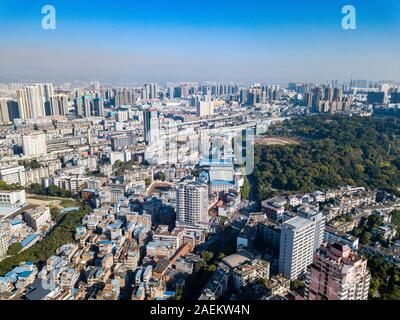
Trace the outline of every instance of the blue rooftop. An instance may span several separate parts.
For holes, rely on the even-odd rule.
[[[214,185],[230,185],[234,186],[234,183],[232,181],[218,180],[213,180],[209,182]]]
[[[16,226],[17,225],[25,223],[20,219],[17,218],[12,220],[11,219],[10,223],[12,226]]]
[[[36,234],[32,234],[30,235],[24,239],[21,243],[23,247],[25,247],[32,243],[32,241],[33,241],[39,236]]]
[[[25,278],[31,275],[32,273],[32,271],[25,271],[21,272],[18,276],[18,278]]]
[[[207,159],[203,159],[205,160],[200,161],[199,166],[205,166],[218,165],[231,164],[233,163],[229,160],[223,159],[216,160],[218,159],[211,160]]]
[[[6,278],[10,278],[11,279],[16,280],[17,276],[17,273],[13,271],[10,271],[6,273],[4,277]]]

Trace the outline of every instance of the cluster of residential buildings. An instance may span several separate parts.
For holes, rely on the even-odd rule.
[[[54,224],[50,212],[50,208],[45,205],[34,205],[29,203],[26,196],[25,190],[16,190],[12,191],[0,191],[0,236],[1,240],[0,253],[0,261],[7,257],[8,248],[15,243],[21,243],[21,250],[25,250],[41,239],[43,239]]]
[[[391,115],[399,115],[400,93],[400,88],[397,83],[385,82],[372,82],[365,80],[352,80],[348,83],[338,83],[338,81],[333,81],[329,83],[320,84],[316,83],[290,83],[288,87],[289,91],[297,93],[297,98],[300,102],[300,105],[306,108],[312,113],[355,113],[364,116],[369,116],[373,113]]]
[[[241,214],[244,202],[240,195],[247,176],[252,173],[252,138],[267,130],[270,125],[305,111],[309,106],[320,112],[347,112],[351,106],[350,93],[337,87],[306,87],[299,85],[285,89],[279,86],[254,84],[247,88],[231,83],[176,83],[161,87],[154,83],[126,88],[103,86],[95,82],[81,88],[73,88],[67,85],[54,88],[52,84],[18,85],[3,86],[0,94],[8,96],[0,100],[2,115],[0,131],[0,178],[8,185],[25,187],[32,192],[39,190],[55,198],[78,197],[92,209],[76,227],[73,241],[62,246],[48,259],[37,264],[25,261],[0,277],[0,294],[10,299],[49,300],[146,300],[175,299],[177,292],[203,261],[200,248],[207,248],[209,234],[218,234],[225,225],[239,225],[235,253],[218,260],[215,270],[199,295],[198,299],[205,300],[238,297],[249,287],[263,285],[262,299],[270,299],[367,299],[370,277],[360,250],[380,249],[360,247],[358,239],[350,232],[372,214],[381,214],[386,222],[373,230],[375,238],[394,239],[395,231],[390,223],[390,214],[399,204],[398,200],[379,192],[350,187],[299,195],[278,196],[261,202],[261,212]],[[0,191],[0,259],[4,259],[11,244],[20,241],[24,250],[41,240],[54,225],[48,206],[28,206],[25,191]],[[290,289],[290,282],[298,279],[303,280],[307,288],[301,297]],[[307,108],[293,108],[293,99],[301,100],[303,94]]]
[[[371,191],[357,187],[344,187],[335,190],[319,191],[310,194],[279,196],[261,202],[262,212],[251,214],[237,238],[237,250],[258,250],[271,265],[271,276],[283,276],[291,281],[298,280],[304,282],[305,288],[301,298],[315,300],[367,300],[371,276],[367,267],[366,255],[384,258],[387,262],[398,265],[399,258],[398,243],[393,242],[396,238],[396,227],[391,224],[391,216],[400,204],[400,200],[383,192]],[[363,226],[373,214],[382,218],[382,225],[372,229],[373,244],[363,246],[353,232],[355,228]],[[285,298],[294,298],[290,292],[286,292]],[[377,241],[389,242],[389,247]]]

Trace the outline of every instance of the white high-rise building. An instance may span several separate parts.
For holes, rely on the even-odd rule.
[[[65,95],[55,95],[50,97],[50,110],[51,116],[56,116],[61,115],[59,116],[64,116],[68,114],[68,97]]]
[[[143,93],[143,97],[145,100],[152,99],[157,99],[158,93],[158,85],[155,83],[151,83],[149,84],[145,84],[144,86]]]
[[[128,121],[128,111],[126,110],[120,110],[116,112],[116,120],[119,122],[124,122]]]
[[[8,184],[18,184],[24,187],[27,183],[25,167],[23,166],[6,166],[1,168],[0,169],[0,180],[2,180]]]
[[[282,225],[280,242],[279,265],[279,273],[283,274],[290,279],[296,279],[307,271],[307,267],[313,262],[316,222],[311,220],[297,216],[287,221]]]
[[[31,115],[31,111],[30,104],[28,96],[27,90],[23,89],[18,89],[17,92],[18,109],[19,117],[22,119],[28,119],[32,118]]]
[[[53,84],[49,83],[47,83],[43,85],[43,97],[45,102],[50,102],[50,98],[55,95],[54,94]]]
[[[34,119],[45,117],[44,93],[44,89],[42,84],[38,84],[36,85],[27,87],[26,89],[28,94],[28,99],[29,99],[32,117]]]
[[[325,217],[318,207],[310,205],[303,205],[298,209],[299,215],[300,216],[307,219],[314,221],[316,225],[315,230],[314,246],[314,250],[316,250],[320,248],[324,241],[325,227]]]
[[[208,215],[208,189],[207,185],[197,182],[193,181],[180,184],[177,190],[177,196],[176,201],[177,217],[180,224],[197,225],[207,225],[209,220]]]
[[[100,94],[100,83],[99,81],[95,81],[92,83],[92,87],[95,92],[95,93]]]
[[[144,113],[144,134],[145,140],[148,145],[152,145],[153,144],[160,139],[160,118],[159,111],[154,108],[150,108],[152,109],[145,110]]]
[[[47,95],[53,92],[52,85],[46,84],[45,87],[41,84],[37,84],[32,86],[26,86],[25,88],[17,90],[17,94],[19,113],[21,119],[36,119],[45,116],[45,94]],[[49,101],[51,96],[48,96]]]
[[[3,232],[0,228],[0,261],[2,260],[6,257],[9,243],[9,236],[4,230]]]
[[[197,116],[200,117],[205,117],[212,116],[214,113],[214,105],[212,101],[200,101],[197,105]]]
[[[45,134],[41,133],[36,133],[34,134],[28,135],[24,135],[22,138],[23,152],[25,156],[40,156],[45,155],[47,154],[46,139],[46,138]]]
[[[0,123],[3,124],[11,122],[8,106],[8,102],[9,100],[4,98],[0,98]]]

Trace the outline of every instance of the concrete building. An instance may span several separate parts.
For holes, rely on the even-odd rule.
[[[304,218],[306,218],[315,222],[315,231],[314,246],[314,250],[317,250],[324,241],[325,219],[322,212],[320,211],[318,207],[307,204],[305,204],[298,209],[299,215],[300,216]]]
[[[134,250],[130,250],[129,252],[128,250],[127,256],[125,262],[125,267],[129,270],[133,271],[137,269],[138,267],[140,256],[140,255],[139,251]]]
[[[208,117],[213,115],[214,113],[214,105],[212,101],[199,101],[197,105],[197,116],[200,117]]]
[[[7,166],[0,168],[0,180],[2,180],[8,184],[18,184],[22,186],[24,186],[27,184],[26,177],[25,167],[24,166],[20,166],[16,165],[18,166]]]
[[[325,234],[324,242],[329,243],[342,243],[348,245],[353,251],[357,251],[359,246],[359,238],[356,237],[347,233],[340,232],[333,228],[329,226],[327,226],[326,225],[324,234]]]
[[[0,98],[0,123],[3,124],[9,124],[12,120],[10,116],[9,107],[9,100],[4,98]]]
[[[67,191],[75,192],[75,193],[79,191],[89,180],[90,182],[90,177],[86,177],[79,175],[75,175],[71,176],[63,174],[62,175],[56,176],[52,178],[52,184],[58,187]]]
[[[27,203],[25,190],[20,190],[16,191],[0,191],[0,204],[1,206],[20,207],[26,204]]]
[[[309,300],[367,300],[369,289],[371,276],[367,268],[367,260],[363,257],[356,253],[352,252],[349,246],[335,243],[336,244],[325,244],[321,246],[319,250],[315,253],[312,265],[308,269],[306,284],[305,295]]]
[[[42,226],[51,221],[50,209],[46,206],[40,206],[35,208],[27,210],[24,214],[24,219],[29,226],[36,230],[40,229]]]
[[[149,84],[145,84],[144,87],[143,93],[143,97],[145,100],[152,99],[157,99],[158,93],[158,85],[155,83],[151,83]]]
[[[152,145],[154,143],[159,140],[160,134],[160,114],[158,110],[154,108],[150,108],[152,109],[146,110],[144,112],[144,135],[145,141],[148,145]]]
[[[22,89],[17,89],[17,94],[19,114],[21,119],[37,119],[45,116],[45,106],[44,89],[42,84],[38,84],[33,86],[27,86]]]
[[[233,270],[233,282],[235,290],[240,291],[240,289],[244,287],[261,279],[269,279],[270,267],[270,263],[266,261],[260,260],[255,259],[250,262],[245,263],[238,266]]]
[[[177,216],[179,223],[183,224],[196,225],[204,225],[208,224],[208,189],[207,185],[198,182],[194,182],[184,183],[178,186],[176,198],[176,204]]]
[[[46,108],[46,114],[53,116],[66,116],[68,113],[68,97],[65,95],[54,95],[50,97],[50,101],[46,102],[46,106],[49,106],[49,108]]]
[[[315,222],[308,219],[297,216],[285,222],[282,226],[280,245],[279,264],[279,272],[292,280],[298,278],[306,272],[307,268],[312,262],[314,250],[315,232]]]
[[[198,300],[217,300],[221,298],[228,290],[229,278],[229,269],[225,266],[221,265],[213,274],[208,282],[204,288]]]
[[[38,156],[47,155],[46,138],[45,134],[41,133],[36,133],[34,134],[29,135],[25,135],[22,137],[22,141],[23,151],[24,155],[29,157],[33,156],[38,157]]]
[[[9,244],[9,237],[8,235],[5,231],[1,231],[0,229],[0,261],[6,257],[4,256],[6,256]]]

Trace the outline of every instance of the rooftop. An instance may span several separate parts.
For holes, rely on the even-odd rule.
[[[297,216],[285,222],[284,225],[288,226],[291,229],[300,229],[306,227],[314,222],[311,221],[311,220]]]
[[[253,257],[249,254],[246,252],[241,252],[239,253],[233,254],[222,259],[222,262],[231,268],[234,268],[246,262],[251,261]]]

